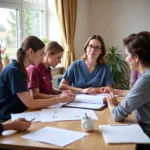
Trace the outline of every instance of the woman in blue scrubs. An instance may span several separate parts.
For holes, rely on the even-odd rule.
[[[24,111],[27,109],[38,109],[48,107],[48,106],[62,102],[69,102],[75,99],[75,95],[71,93],[69,94],[67,93],[66,95],[64,94],[54,98],[44,99],[39,99],[35,101],[35,99],[33,99],[29,93],[27,86],[27,82],[30,82],[28,78],[28,75],[26,69],[29,65],[33,65],[37,66],[43,59],[44,49],[45,46],[43,42],[38,38],[34,36],[28,36],[22,43],[20,48],[18,49],[17,54],[17,60],[12,60],[12,63],[8,65],[5,67],[0,75],[0,117],[1,121],[5,121],[9,119],[10,119],[10,114],[13,113],[19,113]]]
[[[83,60],[78,60],[72,63],[64,74],[59,87],[62,90],[71,90],[74,92],[82,93],[85,94],[85,93],[92,94],[100,93],[100,87],[105,86],[111,87],[113,83],[113,80],[111,71],[109,69],[108,65],[104,63],[104,58],[106,51],[104,42],[101,36],[97,35],[92,35],[87,41],[84,47],[84,53],[82,57],[80,58]]]

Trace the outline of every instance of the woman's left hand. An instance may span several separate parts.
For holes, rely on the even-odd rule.
[[[65,95],[72,94],[74,93],[70,90],[64,90],[66,91],[61,91],[63,92],[59,95]]]

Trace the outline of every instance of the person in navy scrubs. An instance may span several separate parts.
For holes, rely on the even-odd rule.
[[[27,83],[30,82],[28,78],[28,75],[26,69],[29,65],[33,65],[37,66],[43,59],[43,57],[45,45],[40,39],[34,36],[27,36],[29,37],[25,38],[17,52],[17,60],[12,60],[11,64],[10,64],[5,67],[0,75],[0,120],[3,121],[10,119],[11,115],[9,114],[14,113],[19,113],[24,111],[28,109],[38,109],[47,107],[51,105],[62,102],[69,102],[75,99],[75,95],[73,93],[67,94],[67,96],[64,94],[54,98],[44,99],[39,99],[35,101],[31,96],[28,90]],[[65,100],[64,96],[66,96]]]
[[[21,118],[20,119],[10,122],[4,123],[0,123],[0,135],[3,131],[7,130],[11,130],[11,129],[19,131],[24,131],[28,128],[30,127],[31,123],[32,122],[25,120],[27,119]],[[1,50],[0,52],[0,73],[1,73],[3,66],[1,59]]]
[[[84,53],[80,60],[74,61],[69,67],[65,73],[64,72],[63,78],[60,83],[59,88],[62,90],[71,90],[74,92],[82,93],[85,94],[85,93],[92,94],[100,93],[100,87],[106,86],[111,87],[113,83],[112,73],[111,72],[107,64],[104,63],[104,58],[106,51],[104,42],[101,36],[99,35],[92,35],[87,41],[84,47]]]

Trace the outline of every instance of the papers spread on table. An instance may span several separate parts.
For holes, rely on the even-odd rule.
[[[38,141],[51,144],[54,145],[63,147],[76,141],[88,135],[87,133],[78,132],[67,130],[61,129],[50,127],[47,126],[47,127],[41,129],[25,135],[21,137],[26,139]]]
[[[98,120],[98,119],[94,111],[92,110],[81,109],[73,108],[58,108],[54,109],[44,109],[42,110],[41,121],[44,122],[60,121],[67,120],[81,120],[85,115],[85,113],[90,117],[96,120]]]
[[[94,111],[93,110],[89,110],[73,108],[54,108],[52,109],[44,109],[41,111],[30,112],[14,114],[11,114],[11,119],[14,120],[15,120],[19,118],[27,118],[25,119],[30,120],[34,118],[36,119],[33,121],[50,122],[57,121],[74,120],[81,120],[85,115],[85,113],[88,113],[86,114],[96,120],[98,120],[98,119]]]
[[[119,124],[115,125],[99,125],[99,128],[103,135],[106,143],[111,143],[109,144],[118,143],[143,143],[147,144],[145,143],[150,143],[150,139],[143,131],[141,127],[137,124],[131,124],[125,125],[127,124],[123,125],[124,124],[118,125]]]
[[[98,94],[94,95],[84,94],[78,94],[77,96],[76,94],[76,98],[73,102],[66,104],[65,105],[65,106],[70,107],[83,108],[92,109],[96,109],[100,110],[106,107],[106,103],[103,102],[104,97],[105,97],[109,94]]]
[[[41,111],[37,111],[33,112],[27,112],[23,113],[11,114],[11,119],[14,120],[21,118],[24,118],[29,121],[33,119],[34,118],[36,118],[32,121],[34,122],[38,121],[42,121],[40,119]]]

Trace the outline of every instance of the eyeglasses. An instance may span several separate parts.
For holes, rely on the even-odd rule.
[[[101,50],[101,47],[98,46],[88,45],[87,47],[90,52],[93,48],[96,52],[97,51]]]

